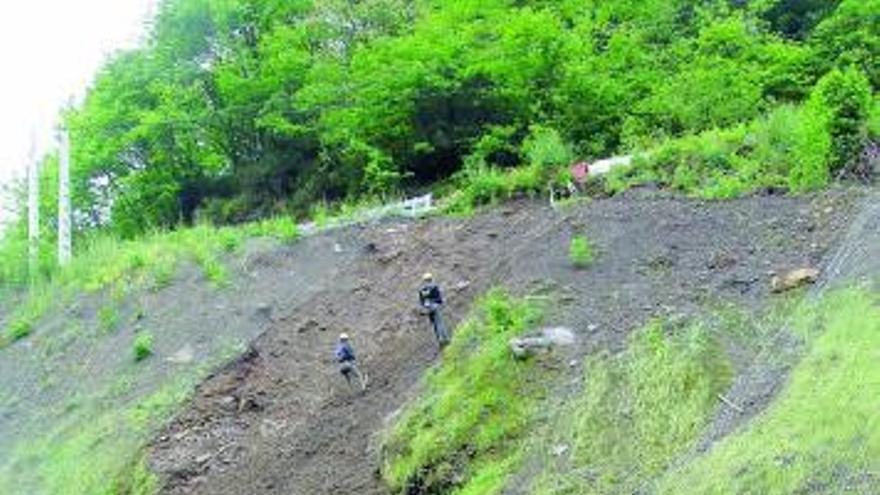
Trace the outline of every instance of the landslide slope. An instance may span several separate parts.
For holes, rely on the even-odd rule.
[[[706,202],[636,191],[615,198],[572,204],[557,211],[528,200],[509,204],[466,219],[436,218],[412,221],[388,221],[370,227],[354,227],[321,236],[323,244],[310,246],[339,257],[332,271],[298,276],[309,262],[295,257],[281,258],[273,270],[288,274],[292,284],[316,284],[296,299],[286,298],[283,284],[277,287],[276,298],[286,301],[244,355],[214,373],[197,388],[194,398],[151,443],[148,450],[149,465],[160,477],[161,494],[379,494],[388,492],[379,479],[379,435],[407,402],[418,394],[421,375],[439,358],[425,322],[414,310],[415,289],[422,271],[433,271],[448,293],[447,320],[454,325],[464,317],[475,297],[500,284],[519,294],[536,294],[556,301],[550,316],[553,324],[571,327],[577,335],[576,358],[604,349],[621,350],[632,332],[655,317],[698,315],[710,304],[729,304],[760,312],[768,303],[770,273],[808,265],[821,267],[846,230],[858,191],[836,191],[800,198],[761,196],[721,202]],[[341,330],[352,334],[372,383],[364,396],[348,392],[329,357],[335,338]],[[596,248],[596,260],[587,270],[574,270],[568,258],[569,240],[580,233],[588,236]],[[760,410],[771,397],[763,397],[753,405]],[[745,369],[746,355],[736,369]]]

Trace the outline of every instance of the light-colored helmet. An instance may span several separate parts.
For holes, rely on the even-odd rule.
[[[349,335],[346,333],[341,333],[339,336],[339,340],[341,341],[345,341],[349,340]]]
[[[433,276],[432,273],[428,272],[425,272],[422,277],[423,281],[429,281],[433,280]]]

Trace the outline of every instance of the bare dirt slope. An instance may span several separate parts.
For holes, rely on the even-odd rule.
[[[445,314],[452,325],[463,317],[475,296],[500,283],[518,292],[545,293],[563,304],[551,323],[574,327],[580,339],[580,352],[619,347],[630,331],[654,315],[696,313],[707,300],[721,299],[757,308],[767,299],[770,271],[820,263],[846,226],[854,194],[837,191],[810,198],[755,197],[734,201],[707,203],[641,192],[580,204],[558,212],[532,202],[513,203],[467,220],[442,218],[347,229],[325,237],[341,255],[332,275],[312,274],[320,288],[279,314],[244,356],[212,375],[197,391],[191,403],[150,445],[150,465],[161,476],[164,494],[385,494],[378,478],[377,433],[416,390],[421,375],[438,357],[425,321],[414,311],[415,291],[421,272],[432,270],[446,290],[449,304]],[[372,383],[363,396],[349,392],[329,357],[339,331],[351,332]],[[572,270],[567,257],[568,240],[577,232],[589,234],[598,252],[594,266],[582,271]],[[296,277],[298,260],[290,258],[279,267]]]

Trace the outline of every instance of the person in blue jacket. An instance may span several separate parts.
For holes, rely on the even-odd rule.
[[[334,354],[336,360],[340,366],[340,371],[345,378],[350,387],[356,386],[352,383],[352,375],[356,378],[362,391],[366,389],[367,383],[367,378],[366,374],[360,371],[356,363],[357,360],[353,346],[347,333],[342,333],[339,337]]]
[[[420,304],[423,310],[428,316],[436,338],[441,348],[446,346],[449,342],[450,337],[439,312],[444,303],[441,291],[439,287],[435,282],[431,273],[425,273],[423,276],[423,283],[419,290],[419,298]]]

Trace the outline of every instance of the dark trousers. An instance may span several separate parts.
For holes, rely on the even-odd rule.
[[[356,378],[362,391],[366,388],[367,377],[360,371],[354,361],[346,361],[340,364],[340,371],[345,378],[348,384],[353,387],[352,378],[352,374]]]
[[[429,312],[429,319],[432,325],[435,336],[438,342],[442,347],[449,343],[449,334],[438,309],[434,310]]]

